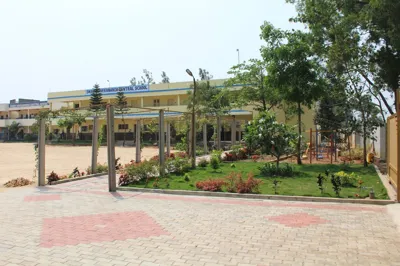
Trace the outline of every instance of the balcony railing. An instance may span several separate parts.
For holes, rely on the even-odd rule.
[[[23,103],[9,104],[9,108],[13,108],[30,107],[43,106],[47,106],[49,105],[47,101],[43,101],[39,102],[25,103]]]

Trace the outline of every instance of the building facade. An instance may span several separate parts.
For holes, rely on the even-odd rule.
[[[129,108],[124,115],[124,123],[121,115],[117,113],[115,123],[116,139],[121,140],[124,133],[127,141],[134,141],[136,122],[140,120],[146,133],[146,138],[153,138],[146,126],[152,123],[157,123],[158,111],[164,108],[166,120],[173,121],[173,127],[177,127],[187,119],[184,114],[190,112],[187,107],[189,97],[188,92],[193,90],[192,82],[178,82],[173,83],[101,88],[103,101],[111,104],[116,102],[117,91],[123,90],[125,94]],[[90,99],[92,88],[84,90],[54,92],[48,93],[47,101],[26,102],[20,101],[0,106],[0,124],[0,128],[5,128],[14,121],[20,122],[24,128],[24,132],[29,133],[29,128],[35,121],[34,116],[42,109],[59,110],[63,108],[80,110],[78,112],[87,113],[90,106]],[[231,110],[221,118],[221,141],[241,140],[245,124],[259,114],[252,105]],[[82,139],[91,139],[93,124],[93,115],[88,115],[84,124],[71,128],[71,133]],[[302,119],[303,132],[313,127],[314,111],[305,107]],[[296,117],[288,118],[282,109],[274,109],[278,121],[295,125],[297,122]],[[68,133],[57,125],[60,117],[51,120],[50,132],[57,135]],[[208,140],[213,135],[215,122],[211,122],[207,127]],[[225,80],[210,80],[211,85],[223,88]],[[105,123],[105,113],[101,113],[99,121],[101,128]],[[232,90],[238,90],[241,86],[237,85]],[[172,128],[172,136],[177,131]],[[303,134],[306,139],[308,134]]]
[[[12,125],[13,122],[18,123],[20,127],[19,132],[23,135],[27,133],[31,133],[31,126],[36,122],[35,118],[41,110],[49,110],[50,106],[47,101],[34,100],[28,99],[20,99],[16,100],[12,100],[8,103],[4,104],[0,104],[0,139],[8,139],[9,137],[7,133],[8,132],[7,128]]]

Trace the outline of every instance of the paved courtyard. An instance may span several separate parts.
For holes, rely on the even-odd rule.
[[[385,206],[288,202],[179,196],[126,192],[108,193],[105,176],[43,188],[7,189],[0,191],[0,265],[206,265],[400,265],[400,234]]]

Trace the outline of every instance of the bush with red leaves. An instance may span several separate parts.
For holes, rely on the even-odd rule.
[[[227,183],[224,180],[220,179],[209,179],[211,180],[200,181],[196,183],[196,185],[197,189],[205,191],[210,191],[214,192],[218,191],[222,191],[222,187]]]
[[[239,193],[259,193],[259,186],[262,182],[262,180],[256,179],[254,177],[253,173],[249,173],[248,176],[247,180],[243,180],[242,175],[241,173],[233,172],[224,178],[228,181],[226,181],[226,188],[228,192]]]

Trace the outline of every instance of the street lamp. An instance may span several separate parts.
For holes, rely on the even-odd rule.
[[[192,112],[191,127],[191,152],[192,168],[195,168],[196,166],[196,140],[195,135],[196,137],[195,122],[195,106],[196,86],[196,81],[194,76],[192,72],[188,69],[186,69],[186,73],[193,78],[193,85],[194,83],[193,92]]]

